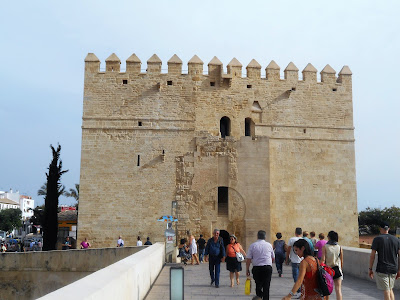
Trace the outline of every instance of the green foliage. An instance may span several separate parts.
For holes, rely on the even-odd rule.
[[[15,208],[8,208],[10,209],[5,209],[0,211],[0,230],[7,231],[7,232],[11,231],[15,228],[18,228],[22,226],[21,218],[22,214],[21,210],[19,208],[13,209]]]
[[[40,188],[37,193],[38,196],[46,196],[47,194],[47,180]],[[64,195],[68,197],[70,196],[66,195],[69,193],[65,191],[65,187],[64,185],[60,185],[59,188],[58,193],[59,197],[60,195]]]
[[[53,157],[48,169],[48,173],[46,173],[47,181],[46,185],[45,208],[43,227],[43,250],[55,250],[57,240],[58,230],[58,216],[57,218],[58,209],[59,197],[63,191],[63,185],[60,183],[61,177],[64,173],[68,172],[68,170],[62,170],[62,162],[60,159],[60,155],[61,147],[59,144],[56,150],[51,144],[50,147],[52,151]]]
[[[380,230],[379,224],[383,221],[388,223],[390,227],[394,232],[398,226],[400,229],[400,208],[395,206],[390,207],[382,209],[376,208],[373,209],[368,207],[366,210],[360,212],[358,218],[360,226],[367,226],[371,229],[371,233],[378,234]]]
[[[75,206],[78,210],[79,198],[79,184],[75,184],[75,189],[71,188],[70,188],[68,193],[67,191],[63,194],[67,197],[71,197],[75,198],[77,202]]]

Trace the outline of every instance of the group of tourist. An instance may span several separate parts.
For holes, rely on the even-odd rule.
[[[120,235],[117,241],[117,247],[123,247],[124,245],[124,240],[123,240],[121,235]],[[136,246],[143,246],[143,242],[142,241],[140,236],[137,236],[137,239]],[[145,241],[144,245],[148,246],[146,245],[152,245],[151,240],[150,242],[150,237],[147,237],[146,242]]]
[[[204,259],[209,262],[209,269],[212,285],[219,287],[220,264],[225,261],[227,269],[230,273],[230,287],[234,286],[234,278],[239,286],[239,274],[242,269],[241,260],[237,258],[237,253],[242,253],[246,258],[246,275],[250,278],[250,265],[252,265],[252,272],[255,282],[257,299],[269,299],[269,293],[272,274],[272,264],[275,262],[279,278],[283,273],[283,263],[291,264],[294,284],[288,295],[281,299],[285,300],[298,298],[310,300],[323,298],[319,293],[318,278],[318,267],[324,265],[334,270],[333,277],[336,299],[342,299],[343,261],[343,248],[338,244],[339,236],[337,232],[331,230],[327,235],[327,241],[323,233],[319,233],[319,241],[315,237],[315,232],[303,232],[301,228],[296,228],[294,237],[290,238],[287,245],[282,238],[281,232],[276,234],[277,239],[272,245],[266,241],[266,231],[260,230],[257,234],[257,241],[251,244],[246,254],[235,235],[230,235],[230,242],[225,248],[218,229],[213,230],[213,237],[207,241],[204,251]],[[372,244],[372,251],[370,261],[369,272],[370,278],[375,277],[372,268],[375,258],[375,252],[379,253],[375,276],[378,288],[384,291],[384,300],[394,300],[393,288],[395,279],[400,278],[400,265],[398,261],[400,257],[400,240],[389,234],[389,227],[388,223],[381,223],[381,235],[375,238]],[[185,244],[186,240],[182,239],[180,248],[186,249],[190,260],[193,249]],[[194,236],[190,244],[195,245]],[[322,299],[329,299],[328,295]]]

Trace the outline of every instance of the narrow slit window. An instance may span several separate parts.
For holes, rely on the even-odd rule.
[[[306,133],[306,129],[303,129],[303,133]]]
[[[337,91],[337,88],[333,88],[332,91],[335,92]]]
[[[138,126],[142,126],[142,122],[140,120],[138,123]]]
[[[210,82],[210,86],[215,86],[215,82]]]
[[[128,80],[124,79],[123,82],[124,86],[126,84],[128,84]]]
[[[247,88],[250,89],[252,88],[252,85],[247,85]]]
[[[223,216],[228,215],[228,208],[229,198],[228,187],[218,187],[218,215]]]
[[[167,81],[167,85],[172,85],[172,81]]]
[[[140,166],[140,155],[138,155],[137,158],[137,166]]]

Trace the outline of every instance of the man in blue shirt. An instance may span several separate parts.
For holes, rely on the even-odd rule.
[[[211,280],[211,286],[215,281],[215,288],[219,288],[220,265],[221,261],[224,261],[225,255],[225,248],[223,244],[222,238],[219,237],[220,232],[218,229],[214,229],[213,233],[213,237],[208,240],[205,251],[205,261],[209,260],[209,268]]]

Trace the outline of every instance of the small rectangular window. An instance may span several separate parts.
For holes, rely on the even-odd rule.
[[[140,155],[138,155],[137,158],[137,166],[140,166]]]
[[[306,129],[303,129],[303,133],[306,133]]]
[[[252,85],[247,85],[247,88],[250,89],[252,88]]]
[[[167,85],[172,85],[172,81],[167,81]]]
[[[123,82],[124,85],[128,83],[128,80],[124,79]]]
[[[335,92],[337,91],[337,88],[333,88],[332,91]]]
[[[210,86],[215,86],[215,82],[210,82]]]
[[[142,122],[140,120],[138,123],[138,126],[142,126]]]

